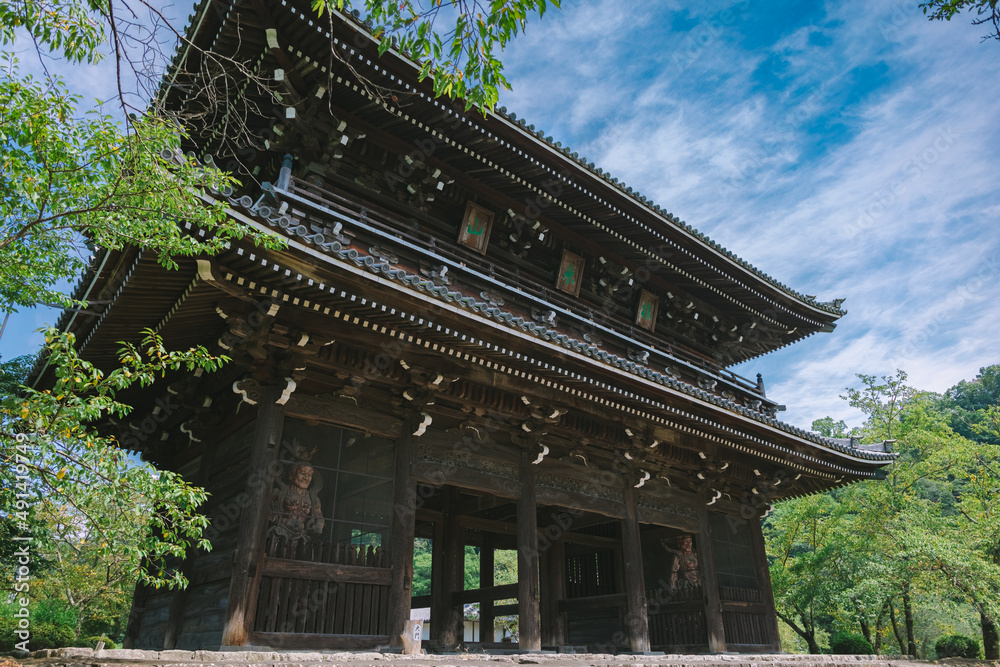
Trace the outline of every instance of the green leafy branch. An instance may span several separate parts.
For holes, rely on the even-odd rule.
[[[424,3],[407,0],[396,2],[365,0],[361,14],[373,27],[372,34],[379,42],[379,55],[383,54],[391,48],[401,52],[420,66],[420,80],[432,77],[434,95],[464,100],[466,109],[477,107],[484,111],[493,108],[498,101],[500,89],[511,89],[498,56],[509,41],[526,29],[529,19],[535,16],[541,18],[550,6],[560,8],[560,0],[434,0]],[[312,0],[313,9],[320,15],[329,10],[352,11],[351,0]],[[438,30],[438,22],[444,12],[447,17],[448,30]]]
[[[109,556],[125,553],[132,568],[150,586],[186,586],[184,575],[166,566],[170,559],[183,557],[188,548],[211,548],[201,534],[209,522],[197,509],[208,497],[203,490],[185,482],[179,475],[132,461],[113,437],[102,434],[94,425],[111,416],[122,419],[130,409],[117,400],[118,393],[133,386],[148,386],[172,371],[201,369],[213,371],[229,360],[225,357],[212,355],[200,347],[181,352],[167,350],[158,334],[147,329],[140,344],[123,344],[119,354],[120,365],[107,374],[79,357],[74,347],[74,336],[51,328],[45,331],[48,360],[56,380],[50,389],[38,390],[22,386],[19,394],[6,397],[0,404],[0,436],[3,442],[4,474],[12,488],[16,461],[27,465],[35,496],[68,508],[100,545],[98,552]],[[121,507],[140,508],[146,522],[140,533],[120,525]]]

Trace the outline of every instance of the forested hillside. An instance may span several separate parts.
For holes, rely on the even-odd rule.
[[[849,389],[843,398],[867,416],[865,423],[848,431],[846,424],[827,418],[814,422],[813,430],[832,437],[857,437],[860,443],[894,439],[899,458],[886,480],[868,482],[780,504],[764,525],[778,616],[794,631],[784,635],[786,649],[815,652],[825,649],[833,633],[863,634],[876,652],[935,657],[934,644],[945,635],[957,633],[973,637],[988,658],[998,659],[997,630],[1000,612],[1000,364],[981,369],[977,378],[961,382],[941,396],[907,386],[905,373],[879,378],[859,374],[861,388]]]

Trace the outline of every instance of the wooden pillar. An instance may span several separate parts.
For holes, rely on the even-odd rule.
[[[440,584],[432,579],[432,608],[431,621],[437,643],[444,647],[452,647],[463,641],[464,605],[454,601],[455,594],[461,592],[464,587],[464,530],[459,523],[458,508],[460,493],[453,487],[446,487],[443,492],[444,513],[441,522],[440,538],[442,546],[435,551],[435,556],[440,558]],[[435,530],[435,542],[439,533]]]
[[[436,642],[440,633],[441,625],[447,612],[445,603],[444,592],[447,588],[443,581],[444,543],[444,528],[443,521],[439,519],[434,522],[433,527],[430,602],[430,623],[429,635],[432,642]]]
[[[644,577],[642,561],[640,528],[638,519],[637,494],[630,477],[626,476],[624,480],[623,496],[625,515],[623,522],[623,534],[622,547],[625,570],[626,613],[625,622],[631,650],[638,653],[648,652],[650,648]]]
[[[401,648],[407,620],[410,616],[412,592],[414,535],[415,530],[416,490],[410,471],[417,438],[407,433],[397,440],[395,447],[393,503],[390,531],[389,558],[392,574],[389,596],[388,629],[391,646]]]
[[[520,466],[521,494],[517,504],[518,591],[519,631],[519,648],[523,651],[537,651],[541,649],[538,555],[536,492],[535,485],[535,468],[532,464],[533,456],[526,451],[522,451]]]
[[[248,501],[240,516],[240,530],[235,550],[222,642],[222,646],[242,646],[250,643],[254,612],[253,605],[259,580],[258,568],[263,551],[270,505],[271,470],[279,455],[285,405],[276,403],[281,395],[281,388],[261,386],[254,434],[251,446],[248,479],[255,482],[247,484]]]
[[[543,645],[554,646],[564,646],[567,642],[565,615],[559,608],[559,604],[565,597],[565,543],[559,539],[552,542],[549,548],[541,554],[541,590],[543,591],[541,601],[541,626],[542,630],[541,641]]]
[[[703,504],[699,504],[698,511],[699,534],[696,541],[703,591],[709,651],[715,653],[721,653],[726,651],[726,644],[719,591],[715,568],[715,560],[709,525],[707,507]]]
[[[771,650],[778,654],[781,650],[781,646],[779,630],[772,588],[769,575],[764,538],[762,532],[761,519],[755,518],[749,520],[750,533],[757,576],[758,586],[762,594],[762,599],[767,608],[768,626],[771,637]]]
[[[484,533],[482,545],[480,551],[480,588],[487,588],[495,585],[495,536],[491,533]],[[494,608],[494,599],[483,599],[480,603],[480,643],[494,643],[494,629],[495,625]]]

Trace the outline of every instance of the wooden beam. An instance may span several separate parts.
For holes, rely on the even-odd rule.
[[[264,557],[262,567],[262,576],[269,576],[282,578],[364,584],[391,585],[391,569],[371,567],[309,562],[282,558]]]
[[[350,400],[342,398],[327,398],[294,394],[288,401],[285,407],[285,414],[290,417],[353,428],[391,439],[401,438],[402,424],[401,420],[383,412],[362,408]]]
[[[418,441],[414,436],[407,434],[397,440],[395,447],[393,503],[390,532],[389,558],[392,571],[392,579],[389,597],[388,629],[390,638],[390,646],[401,647],[406,623],[410,617],[413,573],[413,560],[415,529],[416,495],[415,484],[410,473],[413,457]]]
[[[519,613],[519,604],[515,603],[516,604],[498,605],[494,607],[494,612],[496,616],[511,616]]]
[[[389,640],[388,635],[311,634],[297,633],[255,632],[252,636],[252,645],[271,647],[282,650],[293,649],[313,649],[317,650],[330,649],[355,650],[366,649],[373,649],[387,644]]]
[[[726,651],[726,644],[719,592],[715,567],[715,561],[708,517],[708,511],[706,505],[700,505],[697,511],[699,520],[699,532],[697,538],[698,559],[705,602],[705,616],[708,635],[709,653],[721,653]]]
[[[623,494],[626,516],[623,522],[622,552],[624,561],[626,604],[625,624],[631,650],[638,653],[648,652],[650,648],[644,577],[642,559],[640,529],[637,506],[637,492],[632,483],[630,477],[626,475]]]
[[[513,499],[518,497],[519,487],[517,480],[510,480],[487,473],[433,463],[424,463],[418,462],[413,464],[412,468],[415,481],[437,486],[447,484],[452,486],[491,493],[500,497]]]
[[[271,479],[279,451],[285,406],[275,402],[281,395],[281,388],[268,386],[261,388],[254,434],[251,444],[248,478],[258,480],[256,484],[247,484],[247,502],[241,515],[239,532],[236,547],[221,646],[244,646],[250,642],[254,610],[255,589],[270,508],[271,484],[264,481]]]
[[[560,611],[586,611],[600,609],[605,609],[611,607],[624,607],[626,604],[626,596],[623,594],[611,594],[613,595],[594,596],[562,600],[559,604]]]
[[[685,531],[691,533],[697,533],[699,529],[699,525],[697,519],[687,517],[648,507],[638,507],[638,518],[641,523],[652,524],[662,526],[667,526]]]
[[[541,650],[539,591],[537,522],[537,510],[535,476],[534,456],[525,450],[521,455],[520,470],[521,492],[517,502],[518,584],[519,644],[520,650],[535,651]]]
[[[519,486],[518,481],[479,471],[453,466],[418,462],[413,464],[413,473],[415,481],[437,486],[443,483],[480,492],[485,491],[501,498],[515,499],[519,497]],[[620,519],[624,517],[624,510],[621,503],[612,499],[594,497],[564,490],[540,487],[536,489],[536,503],[550,505],[591,512],[612,518]]]
[[[488,601],[494,601],[502,599],[513,598],[517,596],[518,584],[511,584],[482,586],[482,588],[459,591],[455,592],[452,597],[453,601],[457,604],[463,604]],[[483,577],[482,560],[480,566],[481,582],[483,578],[493,578],[491,577]]]
[[[517,535],[517,523],[464,515],[460,517],[459,521],[463,528],[472,529],[495,534],[512,535]],[[616,539],[567,531],[560,534],[560,539],[566,542],[599,547],[616,547],[621,543]]]

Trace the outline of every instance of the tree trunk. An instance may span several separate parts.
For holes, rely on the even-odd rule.
[[[996,660],[1000,659],[1000,634],[996,623],[989,619],[985,614],[981,613],[981,623],[984,651],[984,656],[986,660]]]
[[[895,614],[894,605],[890,600],[889,611],[890,619],[895,637],[897,641],[901,655],[905,655],[906,652],[904,639],[900,631]]]
[[[785,615],[780,612],[776,612],[778,617],[782,620],[807,642],[808,648],[810,654],[819,654],[820,650],[815,637],[815,630],[813,626],[808,630],[795,623],[793,619]]]
[[[883,641],[883,634],[884,620],[886,615],[890,600],[886,599],[882,604],[878,615],[876,619],[875,632],[875,640],[873,646],[876,655],[882,654],[881,652]]]
[[[909,656],[917,657],[917,647],[915,639],[913,612],[910,595],[910,583],[906,582],[903,592],[903,599],[907,645],[907,652]]]
[[[868,622],[863,618],[859,618],[859,624],[863,635],[868,642],[874,647],[874,644],[872,639],[871,628]]]

